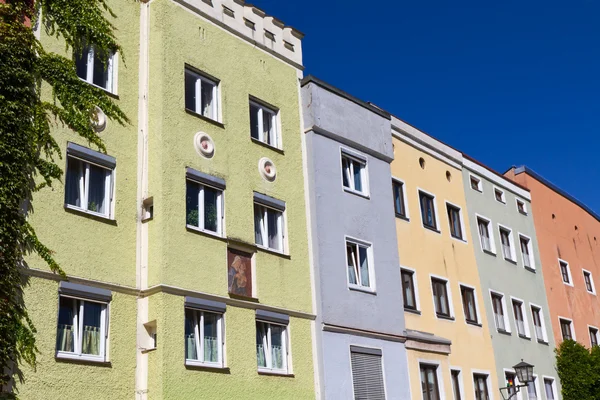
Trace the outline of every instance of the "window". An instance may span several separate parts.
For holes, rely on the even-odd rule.
[[[81,146],[69,142],[67,150],[67,163],[65,197],[66,207],[79,209],[97,215],[109,218],[113,217],[112,216],[113,178],[116,162],[114,158]]]
[[[490,400],[488,389],[487,378],[488,380],[488,375],[480,374],[474,374],[473,377],[474,381],[475,393],[475,400]]]
[[[512,302],[514,318],[515,318],[515,323],[517,330],[518,336],[529,337],[529,331],[528,327],[527,322],[524,317],[523,308],[523,302],[513,299]]]
[[[478,216],[477,220],[479,233],[481,244],[483,251],[494,253],[493,242],[490,235],[490,230],[489,228],[491,224],[489,220],[486,220]]]
[[[560,318],[562,319],[559,319],[563,340],[574,340],[573,338],[571,326],[572,325],[572,321],[565,319]]]
[[[492,293],[491,296],[494,315],[496,327],[499,331],[506,332],[508,331],[504,309],[503,300],[503,295],[495,293]]]
[[[382,353],[380,349],[364,348],[356,346],[350,346],[351,364],[352,377],[354,393],[354,399],[359,400],[366,399],[385,400],[385,392],[382,362]]]
[[[546,397],[547,400],[554,400],[556,399],[555,394],[554,379],[545,377],[544,380],[544,385],[545,389]]]
[[[517,210],[522,214],[527,215],[527,211],[526,207],[525,202],[518,199],[516,199]]]
[[[447,285],[447,281],[437,278],[431,278],[432,285],[432,289],[434,300],[436,315],[442,317],[451,318],[448,295]]]
[[[393,180],[392,184],[393,188],[393,192],[395,213],[397,217],[408,218],[405,205],[404,192],[404,185],[401,181]]]
[[[287,373],[287,350],[286,327],[287,326],[260,321],[256,321],[257,363],[259,370],[269,370]]]
[[[584,281],[585,283],[586,289],[589,293],[596,294],[593,279],[590,271],[583,270]]]
[[[262,248],[266,248],[280,252],[284,252],[284,218],[283,213],[285,209],[285,203],[267,196],[255,192],[254,197],[255,243]]]
[[[543,318],[541,308],[532,305],[531,307],[532,317],[536,335],[538,341],[547,342],[547,340]]]
[[[61,295],[59,298],[59,309],[57,329],[56,349],[58,357],[81,359],[94,361],[104,361],[105,357],[107,330],[107,304],[98,302],[78,299]]]
[[[533,375],[533,380],[529,382],[528,381],[527,388],[528,396],[528,400],[537,400],[538,398],[537,383],[537,377]]]
[[[470,184],[472,189],[478,191],[478,192],[482,192],[482,183],[480,179],[472,175],[470,177]]]
[[[589,328],[589,332],[590,338],[591,347],[598,346],[598,329],[590,326]]]
[[[420,375],[421,379],[422,391],[423,400],[440,400],[440,396],[438,383],[437,370],[438,367],[436,365],[424,364],[420,364]]]
[[[401,271],[402,287],[403,291],[404,309],[417,310],[417,306],[415,289],[414,280],[414,273],[415,272],[403,269]]]
[[[469,323],[477,324],[478,320],[476,306],[475,293],[473,288],[468,287],[461,285],[460,287],[462,299],[463,309],[466,321]]]
[[[512,246],[512,232],[508,229],[503,227],[499,227],[499,231],[501,240],[502,248],[502,252],[505,259],[514,261],[514,258],[512,252],[513,251]]]
[[[517,384],[516,378],[516,374],[512,372],[505,371],[505,378],[507,383],[508,393],[509,396],[514,396],[517,392],[515,388]]]
[[[186,68],[185,71],[185,105],[186,109],[210,119],[218,121],[218,82]]]
[[[562,279],[564,283],[572,286],[571,275],[569,265],[566,261],[560,260],[559,261],[560,270],[562,278]]]
[[[274,147],[279,147],[278,126],[278,112],[265,106],[253,101],[250,101],[250,119],[251,137]]]
[[[447,204],[447,211],[450,228],[451,236],[458,239],[463,239],[462,223],[461,218],[461,212],[460,208],[450,204]]]
[[[342,163],[342,175],[343,187],[347,190],[364,194],[368,193],[367,186],[367,180],[366,161],[349,155],[342,151],[341,159]]]
[[[186,364],[203,364],[217,366],[222,366],[223,355],[222,346],[222,314],[186,308],[185,311],[185,352]]]
[[[110,92],[116,92],[114,82],[116,58],[114,53],[105,54],[97,51],[94,46],[85,46],[80,56],[75,54],[76,73],[81,79],[89,83],[102,88]]]
[[[203,185],[199,183],[188,179],[186,182],[186,225],[214,233],[218,235],[222,235],[222,191],[218,189],[209,186]]]
[[[530,239],[524,236],[519,235],[520,246],[522,254],[523,261],[524,267],[530,269],[534,269],[534,265],[533,260],[531,248],[531,243]]]
[[[506,203],[505,194],[502,190],[498,188],[494,188],[494,193],[495,199],[499,202],[504,204]]]
[[[355,242],[346,240],[347,269],[348,271],[348,281],[351,286],[356,286],[366,288],[370,288],[369,251],[369,246]]]
[[[435,206],[435,199],[432,195],[419,191],[419,196],[421,208],[421,213],[423,225],[428,228],[435,230],[437,230],[437,226]]]
[[[453,389],[454,400],[462,400],[461,390],[461,386],[460,381],[461,381],[460,372],[459,370],[451,370],[452,389]]]

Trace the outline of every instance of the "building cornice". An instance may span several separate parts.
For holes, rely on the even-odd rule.
[[[406,336],[393,334],[360,329],[324,323],[322,325],[322,330],[327,332],[340,333],[366,337],[376,339],[397,342],[404,343],[406,340]]]
[[[522,186],[503,176],[497,172],[472,158],[465,155],[464,158],[463,164],[465,168],[482,176],[496,185],[508,190],[526,200],[531,201],[531,195],[529,189]]]

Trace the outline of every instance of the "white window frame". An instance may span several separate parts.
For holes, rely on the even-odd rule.
[[[533,321],[533,312],[532,307],[539,309],[541,326],[542,330],[543,337],[541,338],[537,336],[537,331],[536,333],[536,337],[538,341],[541,341],[545,343],[548,343],[549,341],[546,327],[544,314],[543,309],[540,305],[533,303],[529,302],[529,309],[532,316],[532,323]],[[535,330],[535,323],[534,325],[534,332]]]
[[[78,310],[74,310],[73,321],[74,335],[74,351],[70,352],[60,351],[56,348],[56,357],[59,358],[97,362],[104,362],[107,360],[108,346],[108,334],[109,328],[108,323],[109,303],[101,301],[91,300],[84,297],[77,297],[61,294],[59,294],[59,308],[60,306],[60,298],[66,298],[75,300],[75,306]],[[100,320],[100,332],[101,338],[100,342],[99,355],[84,354],[81,352],[83,324],[84,318],[82,317],[84,310],[83,302],[94,303],[102,305]],[[58,335],[58,317],[56,327]]]
[[[442,228],[440,223],[439,210],[437,206],[437,199],[436,195],[430,192],[419,187],[417,187],[417,197],[419,205],[419,214],[422,222],[422,226],[428,230],[432,230],[434,228],[429,227],[424,223],[423,216],[421,200],[421,193],[425,194],[432,197],[432,201],[434,214],[436,225],[435,231],[438,233],[442,233]]]
[[[539,383],[539,376],[536,374],[531,375],[534,377],[534,384],[536,392],[536,396],[537,396],[535,400],[542,400]],[[529,394],[528,387],[524,389],[527,393],[527,396],[528,400],[531,400],[529,396]]]
[[[196,348],[196,352],[204,358],[204,313],[218,315],[217,330],[217,337],[219,345],[218,352],[218,362],[209,362],[201,360],[185,359],[185,364],[193,366],[207,366],[211,367],[222,368],[224,364],[224,341],[223,336],[224,314],[219,312],[208,311],[185,307],[187,310],[193,311],[194,323],[194,332]],[[201,319],[197,319],[199,315]]]
[[[403,265],[401,265],[400,268],[401,270],[405,270],[412,273],[415,300],[416,310],[413,311],[419,311],[420,313],[421,307],[420,299],[419,295],[418,282],[417,273],[416,269],[411,268]],[[403,287],[402,290],[404,290]]]
[[[458,371],[459,373],[459,387],[458,387],[461,399],[465,399],[464,386],[463,371],[461,367],[454,366],[450,366],[449,370],[450,372],[450,377],[452,392],[453,400],[457,400],[454,397],[454,383],[452,377],[452,371]]]
[[[516,386],[521,384],[519,380],[515,370],[512,368],[503,368],[503,371],[504,381],[506,381],[506,374],[507,372],[512,374],[515,376],[514,381],[514,385]],[[523,392],[525,392],[525,390],[523,391],[515,389],[516,393],[517,393],[516,398],[516,400],[523,400]]]
[[[498,202],[504,205],[506,205],[506,195],[504,190],[494,185],[493,188],[494,189],[493,192],[494,199]],[[496,197],[496,191],[499,191],[501,194],[501,200],[498,200]]]
[[[192,182],[200,186],[200,189],[198,195],[198,226],[191,225],[186,223],[187,228],[199,231],[220,237],[224,237],[224,191],[220,189],[186,177],[186,181]],[[217,199],[217,231],[215,232],[204,228],[204,209],[205,205],[204,198],[204,188],[207,187],[218,192]],[[186,218],[187,220],[187,213]]]
[[[465,318],[465,324],[472,326],[474,324],[466,322],[466,315],[464,315],[464,308],[462,300],[462,293],[461,286],[473,290],[475,305],[475,311],[477,320],[476,323],[480,325],[482,324],[482,321],[480,313],[480,307],[478,301],[477,291],[476,287],[459,281],[458,284],[459,291],[461,298],[461,308],[463,308],[463,314]]]
[[[346,235],[344,238],[345,269],[346,282],[349,289],[371,293],[375,293],[376,289],[375,282],[374,263],[373,248],[373,244],[369,242]],[[367,252],[367,257],[369,281],[369,286],[362,286],[360,276],[360,265],[357,266],[358,273],[356,277],[357,279],[357,284],[350,283],[348,273],[348,267],[347,246],[349,244],[366,248]]]
[[[553,392],[554,400],[558,400],[559,399],[557,389],[556,383],[556,379],[554,377],[543,375],[542,378],[544,386],[544,395],[547,400],[548,398],[546,392],[546,380],[551,380],[552,382],[551,386]]]
[[[394,176],[392,176],[392,183],[396,182],[402,184],[402,194],[405,212],[405,218],[410,221],[410,215],[408,202],[407,191],[407,186],[405,181],[401,179]]]
[[[494,314],[493,305],[493,300],[492,296],[493,294],[501,296],[501,302],[503,310],[503,316],[505,327],[504,332],[513,333],[510,324],[510,320],[508,311],[506,303],[506,297],[504,293],[495,290],[489,289],[491,305],[492,314]],[[494,317],[494,321],[497,331],[499,331],[499,327],[496,323],[495,316]]]
[[[477,228],[480,246],[482,252],[486,252],[491,253],[495,255],[497,254],[494,236],[494,232],[492,220],[482,215],[475,213],[476,218]],[[479,221],[480,219],[487,223],[488,233],[489,234],[490,250],[485,250],[483,246],[481,234],[479,230]]]
[[[109,168],[88,160],[82,157],[78,157],[73,155],[67,154],[67,162],[65,174],[65,207],[71,209],[76,210],[96,216],[108,219],[114,219],[114,198],[116,174],[116,168]],[[106,208],[108,212],[104,214],[98,212],[92,211],[88,209],[89,186],[90,164],[111,172],[105,178],[105,198]],[[78,185],[79,194],[81,201],[81,206],[72,205],[67,203],[67,199],[66,188],[68,180],[67,176],[69,169],[69,160],[75,159],[82,163],[85,170],[82,177],[81,175]]]
[[[526,202],[518,198],[516,198],[516,208],[519,213],[523,214],[520,210],[519,212],[519,204],[523,204],[524,215],[528,215],[527,204]]]
[[[186,66],[184,70],[184,80],[185,78],[185,74],[189,73],[196,78],[195,87],[195,109],[189,110],[196,114],[214,121],[221,122],[220,109],[220,81],[208,77]],[[208,84],[212,86],[212,101],[210,114],[213,116],[204,116],[202,113],[201,87],[203,83]]]
[[[596,342],[599,346],[600,344],[600,330],[598,327],[591,325],[587,325],[588,329],[588,333],[590,337],[590,348],[592,344],[591,341],[591,333],[590,328],[596,330],[596,335],[595,333],[596,338]]]
[[[486,375],[487,377],[487,386],[488,390],[489,400],[494,400],[494,389],[492,385],[491,373],[489,370],[471,369],[471,381],[473,397],[474,397],[476,388],[475,387],[475,382],[474,375],[477,374],[482,375]]]
[[[558,326],[561,333],[561,337],[563,341],[565,340],[563,336],[562,338],[562,331],[561,320],[568,321],[570,322],[570,329],[572,337],[572,340],[576,341],[576,335],[574,325],[573,319],[564,317],[561,316],[556,317],[558,318],[559,325]]]
[[[503,246],[502,239],[502,235],[501,230],[503,229],[507,231],[508,231],[508,235],[510,250],[510,258],[507,258],[505,254],[504,253],[504,249],[502,249],[502,255],[505,260],[511,261],[515,263],[517,262],[516,251],[514,240],[514,235],[512,229],[506,226],[499,223],[498,224],[498,232],[501,246]]]
[[[448,224],[451,238],[460,242],[464,243],[468,243],[467,238],[465,226],[465,222],[462,207],[459,206],[453,203],[446,200],[445,199],[446,211],[447,211],[448,206],[451,206],[458,209],[461,229],[462,237],[463,238],[457,238],[452,235],[450,226],[450,222],[448,219]]]
[[[523,317],[524,331],[524,337],[531,339],[531,332],[528,320],[528,314],[525,309],[526,302],[521,299],[511,296],[510,295],[511,302],[511,306],[513,317],[515,324],[517,334],[520,335],[518,331],[518,326],[514,309],[513,302],[520,302],[521,313]]]
[[[482,179],[473,174],[470,173],[469,176],[469,186],[471,190],[474,190],[479,193],[483,194],[483,184]],[[478,180],[477,181],[477,183],[478,189],[474,189],[471,184],[472,179]]]
[[[582,269],[582,274],[584,281],[584,285],[587,293],[589,293],[595,295],[597,294],[595,287],[595,284],[593,278],[592,272],[588,270]],[[592,289],[592,291],[587,290],[587,286],[585,282],[585,273],[588,273],[590,278],[590,282]]]
[[[364,197],[369,197],[369,190],[368,167],[367,157],[356,152],[340,146],[340,166],[341,176],[340,174],[342,188],[344,191]],[[354,187],[354,164],[351,162],[349,164],[348,171],[343,167],[343,158],[347,158],[348,160],[357,162],[362,165],[360,176],[363,191],[356,190]],[[350,175],[347,178],[349,186],[348,187],[344,186],[344,175],[347,171]]]
[[[455,320],[456,317],[453,305],[453,300],[450,282],[448,278],[440,275],[433,274],[429,274],[429,283],[430,285],[433,304],[433,310],[435,315],[437,319],[445,320],[447,321],[449,317],[438,317],[436,309],[435,305],[436,303],[434,292],[433,294],[432,278],[438,280],[445,281],[446,290],[448,299],[448,305],[450,317],[451,319]],[[462,301],[461,304],[462,307]]]
[[[117,53],[110,51],[107,62],[107,70],[108,80],[106,88],[95,84],[93,81],[94,71],[95,46],[91,45],[88,49],[86,71],[86,78],[78,77],[82,80],[93,86],[94,86],[113,94],[117,95],[117,80],[118,60]],[[83,52],[81,56],[84,56]]]
[[[288,325],[276,323],[269,321],[265,321],[257,318],[256,321],[267,325],[266,335],[263,339],[263,346],[265,353],[265,362],[268,367],[260,367],[257,362],[257,368],[259,372],[263,372],[286,375],[289,374],[290,368],[290,352],[289,329],[289,323]],[[282,339],[284,358],[283,357],[284,367],[285,368],[279,369],[272,368],[271,349],[271,326],[276,325],[284,328],[282,333],[283,337]]]
[[[523,263],[523,267],[526,268],[533,269],[531,270],[536,270],[535,258],[533,250],[533,247],[532,238],[526,235],[519,232],[518,231],[519,245],[519,250],[521,254],[521,258]],[[529,254],[529,267],[526,267],[525,262],[525,256],[521,248],[521,238],[525,239],[528,241],[527,246]]]
[[[420,384],[420,368],[421,364],[436,365],[436,374],[438,386],[439,395],[442,400],[446,399],[445,392],[445,386],[444,382],[443,377],[441,362],[437,360],[425,359],[418,358],[417,363],[419,370],[419,386]]]
[[[559,266],[559,273],[561,277],[561,281],[566,285],[569,286],[574,287],[573,277],[571,272],[570,265],[567,261],[559,258],[558,260]],[[569,281],[568,283],[564,281],[563,276],[562,278],[561,262],[566,264]]]
[[[282,149],[281,142],[281,132],[280,125],[279,110],[266,105],[257,100],[251,98],[249,101],[249,107],[252,106],[259,108],[257,117],[258,125],[258,138],[251,137],[253,140],[257,140],[267,145],[278,149]],[[271,129],[270,136],[272,139],[272,143],[269,143],[265,140],[263,128],[264,118],[265,113],[272,115],[271,120]]]
[[[256,243],[257,247],[278,253],[286,254],[287,245],[286,240],[287,236],[285,230],[286,227],[285,212],[262,204],[255,201],[253,204],[253,208],[258,207],[262,208],[261,225],[260,223],[261,232],[261,236],[263,239],[263,243],[266,241],[266,244],[261,244]],[[268,246],[268,224],[267,209],[278,213],[277,224],[279,233],[278,238],[281,249],[276,249]]]

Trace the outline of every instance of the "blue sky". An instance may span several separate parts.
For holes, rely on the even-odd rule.
[[[600,0],[448,1],[433,1],[281,0],[252,0],[253,4],[306,34],[303,44],[305,74],[311,74],[364,100],[371,101],[402,119],[501,172],[513,165],[525,164],[590,206],[600,212],[600,56]]]

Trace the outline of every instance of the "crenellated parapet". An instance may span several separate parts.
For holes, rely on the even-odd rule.
[[[260,9],[242,0],[174,0],[182,5],[198,13],[224,28],[284,60],[291,63],[298,68],[302,68],[302,40],[304,34],[292,27],[285,25],[283,21],[268,15]]]

